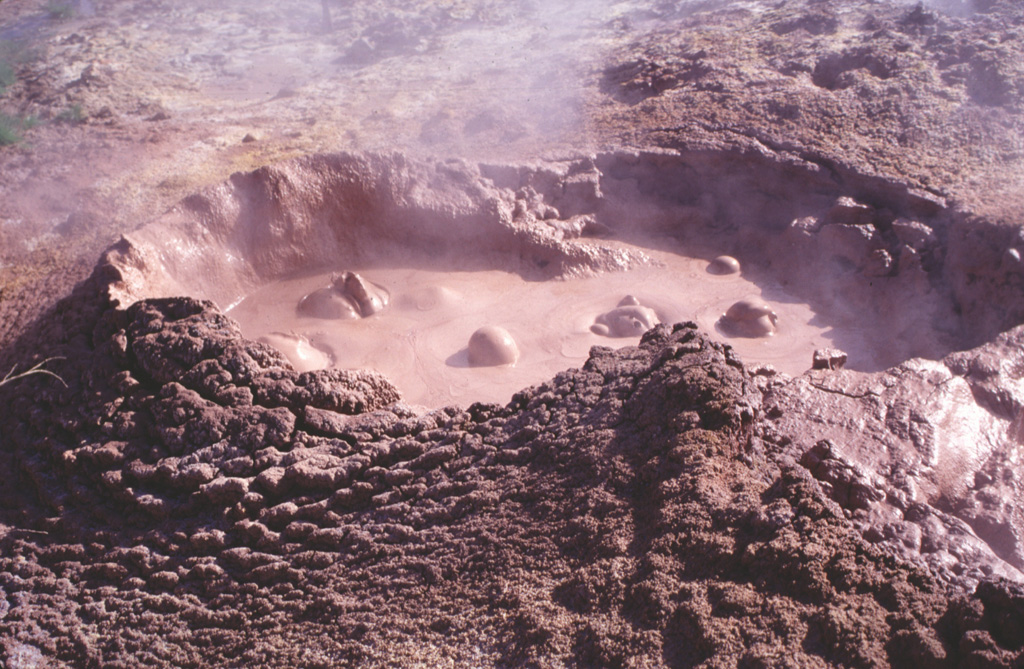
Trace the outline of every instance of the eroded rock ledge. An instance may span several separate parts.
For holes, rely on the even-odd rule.
[[[34,331],[68,388],[50,377],[30,377],[0,390],[4,407],[1,502],[0,635],[6,654],[36,653],[78,666],[194,666],[233,662],[256,666],[469,662],[498,666],[541,664],[686,666],[703,662],[765,662],[774,666],[840,665],[1007,666],[1022,659],[1020,613],[1024,589],[990,570],[976,586],[865,536],[852,509],[876,506],[881,501],[841,458],[841,439],[796,463],[782,423],[797,424],[783,402],[828,381],[808,375],[794,382],[749,372],[729,351],[686,324],[656,327],[636,348],[594,349],[586,365],[517,395],[509,406],[479,405],[416,416],[403,408],[389,382],[373,374],[295,373],[268,347],[241,339],[233,323],[208,304],[185,298],[146,300],[122,311],[106,297],[112,270],[104,265]],[[805,418],[801,432],[810,439],[820,422]]]

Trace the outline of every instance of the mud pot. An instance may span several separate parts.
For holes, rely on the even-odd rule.
[[[634,345],[653,324],[693,321],[733,347],[744,360],[796,376],[810,368],[815,349],[845,350],[851,370],[879,371],[914,356],[939,358],[968,337],[948,292],[935,289],[927,269],[949,220],[942,202],[932,195],[899,191],[866,197],[823,179],[817,166],[759,164],[742,156],[688,156],[666,153],[606,155],[527,167],[474,165],[460,162],[410,162],[400,156],[318,156],[236,177],[226,185],[195,197],[131,239],[145,268],[122,288],[134,299],[176,294],[212,299],[241,324],[244,335],[274,345],[301,371],[330,367],[377,369],[394,381],[409,403],[434,407],[478,401],[506,403],[516,391],[584,362],[591,347]],[[473,332],[486,325],[506,328],[522,353],[514,365],[469,365],[467,345]],[[387,304],[362,315],[332,278],[351,271],[379,290]],[[764,308],[763,318],[746,303]]]
[[[1024,10],[1017,0],[899,0],[452,2],[193,1],[0,1],[0,127],[15,144],[0,147],[0,516],[0,665],[7,667],[1024,667],[1024,231],[1024,113]]]
[[[308,156],[243,174],[196,194],[110,248],[89,277],[4,353],[19,361],[46,357],[46,371],[0,387],[6,407],[0,488],[0,640],[9,662],[57,660],[81,666],[340,666],[549,666],[695,665],[718,658],[793,659],[792,666],[874,664],[947,666],[994,656],[1002,667],[1019,661],[1024,547],[1016,471],[1024,405],[1019,257],[1024,245],[1006,229],[973,218],[932,193],[786,156],[749,150],[613,152],[517,166],[358,153]]]
[[[670,323],[692,320],[711,333],[733,303],[766,291],[776,298],[781,325],[776,336],[719,337],[732,343],[745,361],[771,364],[784,373],[799,374],[809,368],[814,350],[834,345],[835,334],[824,325],[813,325],[817,315],[775,285],[759,286],[738,276],[716,278],[707,272],[708,261],[621,245],[622,252],[650,257],[653,265],[586,277],[532,281],[502,270],[453,272],[436,269],[357,267],[359,274],[388,291],[391,303],[384,311],[367,318],[340,317],[330,310],[322,317],[304,314],[298,306],[304,297],[331,286],[331,274],[285,280],[260,288],[226,313],[240,323],[244,335],[276,346],[300,372],[329,367],[378,370],[392,380],[410,403],[434,407],[455,403],[467,406],[474,401],[507,403],[515,392],[584,363],[592,346],[636,345],[644,333],[659,322]],[[474,332],[488,324],[507,329],[520,353],[514,363],[470,364],[469,343]],[[885,354],[858,347],[856,361],[866,367],[878,366]],[[651,309],[652,317],[638,319],[618,303],[631,296],[637,301],[632,310]],[[601,319],[614,321],[600,333]],[[847,341],[859,335],[853,331],[844,333]]]
[[[933,193],[809,162],[743,151],[665,152],[621,152],[522,166],[415,160],[399,155],[347,154],[313,156],[233,177],[229,183],[194,196],[120,245],[107,259],[123,278],[110,291],[125,306],[143,298],[184,295],[212,300],[240,323],[243,335],[274,347],[300,372],[329,369],[382,372],[415,414],[449,405],[503,404],[539,392],[535,386],[612,349],[635,346],[658,325],[690,322],[720,342],[758,381],[771,408],[768,440],[779,440],[778,450],[813,470],[824,457],[878,484],[871,513],[859,508],[855,524],[867,535],[882,533],[897,553],[921,556],[900,504],[922,501],[940,505],[981,530],[984,540],[959,535],[948,523],[924,532],[946,547],[925,561],[952,581],[976,582],[982,572],[1023,579],[1024,544],[1014,512],[987,509],[983,480],[999,486],[1012,462],[1020,412],[1017,399],[999,399],[1017,358],[967,350],[1022,321],[1020,241],[1004,228],[987,226]],[[802,434],[807,419],[815,421],[816,443],[788,442],[776,429]],[[826,482],[840,500],[853,504],[845,487]],[[943,554],[973,568],[951,570]],[[1005,349],[1013,331],[988,346]]]

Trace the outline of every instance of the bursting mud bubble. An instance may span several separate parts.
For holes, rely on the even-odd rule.
[[[22,31],[54,30],[46,65],[25,61],[2,103],[49,119],[76,102],[85,118],[42,123],[27,143],[1,155],[4,277],[29,248],[37,273],[3,285],[0,412],[0,657],[5,665],[130,666],[1018,666],[1024,658],[1024,503],[1019,456],[1024,412],[1024,236],[1020,232],[1022,9],[1014,3],[758,2],[495,4],[436,6],[315,3],[198,8],[188,29],[163,38],[186,9],[93,1],[79,17],[34,16],[1,3]],[[151,64],[184,39],[192,51],[172,61],[187,81],[130,67],[103,43],[132,44],[140,30],[148,36],[137,60]],[[107,179],[64,224],[45,227],[68,207],[45,179],[82,184],[92,169]],[[147,191],[147,169],[132,178],[112,173],[121,141],[143,147],[122,157],[129,172],[159,157],[161,197]],[[79,241],[93,270],[77,284],[61,263]],[[97,241],[113,230],[125,233],[95,261]],[[507,52],[507,68],[478,56]],[[244,46],[216,56],[226,37]],[[472,376],[493,392],[457,385]],[[97,64],[71,68],[82,51]],[[40,163],[64,155],[59,171]]]

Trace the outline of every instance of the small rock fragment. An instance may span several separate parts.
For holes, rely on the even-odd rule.
[[[849,197],[843,196],[837,199],[827,214],[827,223],[832,224],[859,225],[867,225],[874,223],[875,210],[869,206],[858,202]]]
[[[233,504],[239,500],[248,491],[249,483],[246,479],[234,477],[225,477],[216,479],[200,487],[200,492],[213,504],[217,506],[225,506]]]
[[[816,233],[823,227],[823,219],[811,216],[805,216],[793,220],[789,226],[790,230],[808,235]]]
[[[892,230],[898,240],[916,250],[920,250],[928,247],[936,243],[937,239],[932,228],[920,222],[901,218],[892,223]]]
[[[864,270],[864,274],[871,277],[883,277],[891,274],[893,267],[893,259],[890,253],[884,249],[875,249],[869,256]]]
[[[815,350],[813,354],[812,369],[833,370],[841,369],[847,361],[848,354],[838,349],[827,348]]]
[[[1018,249],[1011,247],[1003,253],[1002,263],[1003,267],[1010,271],[1019,269],[1023,266],[1021,254]]]

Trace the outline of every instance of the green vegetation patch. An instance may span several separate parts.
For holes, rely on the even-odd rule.
[[[15,74],[12,66],[8,63],[0,59],[0,97],[5,93],[7,87],[13,84],[15,80]]]
[[[46,6],[46,9],[50,17],[57,20],[64,20],[72,18],[75,14],[74,8],[70,3],[57,0],[49,0]]]
[[[23,41],[15,40],[0,40],[0,98],[6,93],[7,88],[16,83],[18,66],[39,57],[39,52]],[[24,117],[10,114],[0,111],[0,147],[13,145],[23,141],[23,132],[37,124],[36,117]]]
[[[16,144],[23,140],[23,132],[37,125],[37,119],[32,116],[27,117],[13,116],[0,111],[0,147]]]
[[[4,94],[5,90],[16,81],[17,67],[21,64],[29,61],[38,56],[25,42],[13,40],[0,40],[0,97]]]
[[[11,369],[4,377],[0,378],[0,386],[7,384],[32,375],[46,375],[54,378],[61,382],[67,388],[66,382],[57,374],[42,367],[53,360],[62,360],[65,358],[59,357],[51,357],[40,362],[23,372],[15,374],[16,367]]]
[[[56,117],[57,120],[67,123],[81,123],[85,121],[86,115],[81,104],[75,103],[60,112]]]
[[[21,141],[22,137],[15,118],[7,115],[0,112],[0,146],[6,146],[15,144]]]

